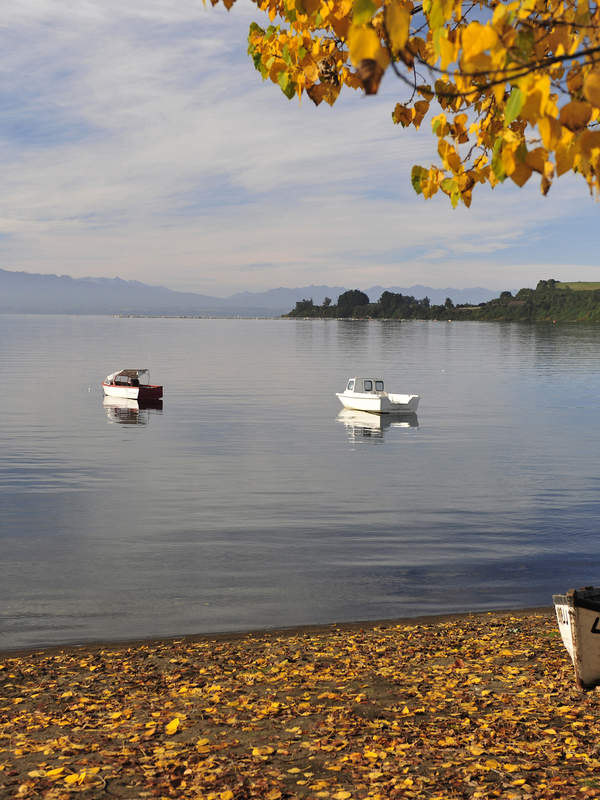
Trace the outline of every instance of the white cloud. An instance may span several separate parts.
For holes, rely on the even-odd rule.
[[[114,275],[216,294],[314,282],[347,285],[430,283],[437,285],[481,284],[503,288],[508,274],[520,273],[507,285],[523,285],[547,274],[531,259],[531,248],[547,248],[549,221],[557,230],[575,216],[592,213],[583,189],[568,181],[561,197],[542,199],[535,188],[476,192],[472,209],[451,210],[443,197],[427,203],[413,194],[408,178],[411,164],[436,161],[435,144],[428,132],[401,131],[390,123],[396,87],[388,78],[381,96],[372,99],[349,94],[332,109],[286,101],[273,84],[264,84],[245,55],[248,21],[261,15],[250,3],[240,2],[230,14],[188,0],[120,3],[92,0],[74,5],[55,0],[21,1],[4,12],[0,41],[9,88],[2,97],[4,124],[0,147],[4,190],[0,196],[0,257],[5,268],[84,275]]]

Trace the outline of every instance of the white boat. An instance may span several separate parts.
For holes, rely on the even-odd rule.
[[[576,590],[569,590],[565,595],[554,595],[553,600],[561,637],[574,665],[576,681],[579,688],[588,690],[600,684],[600,588],[586,587]]]
[[[348,380],[345,392],[335,394],[345,408],[374,413],[408,413],[412,414],[416,413],[420,397],[419,395],[409,394],[389,393],[384,390],[384,381],[380,379],[357,377],[353,377]]]
[[[163,395],[163,386],[150,384],[149,369],[122,369],[107,376],[103,381],[102,385],[105,396],[122,398],[146,402],[160,400]]]

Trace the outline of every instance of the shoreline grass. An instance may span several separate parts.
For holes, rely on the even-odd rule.
[[[505,798],[509,799],[600,797],[600,703],[597,692],[580,694],[551,609],[471,614],[126,643],[107,643],[0,653],[0,798],[68,798],[77,793],[86,798],[192,798],[199,800],[277,800],[281,798],[398,800],[402,798]]]

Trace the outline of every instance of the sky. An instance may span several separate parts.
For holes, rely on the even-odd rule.
[[[494,190],[476,189],[471,208],[452,209],[444,194],[425,202],[410,186],[411,165],[437,163],[436,142],[426,121],[419,132],[392,125],[391,113],[404,90],[392,74],[386,75],[377,97],[346,90],[334,106],[314,106],[308,98],[288,100],[273,83],[262,81],[246,52],[249,22],[268,22],[249,0],[239,0],[230,12],[189,0],[15,0],[4,7],[0,24],[0,170],[0,268],[30,272],[120,278],[213,295],[320,284],[349,287],[426,285],[438,288],[479,286],[501,290],[535,285],[539,279],[599,280],[600,205],[590,197],[584,181],[568,174],[557,181],[545,199],[535,178],[520,191],[509,181]]]

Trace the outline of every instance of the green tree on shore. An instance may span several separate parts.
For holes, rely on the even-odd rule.
[[[339,296],[337,304],[338,313],[342,316],[351,316],[357,312],[360,314],[369,303],[369,297],[363,292],[357,289],[347,291]]]
[[[600,285],[580,285],[576,291],[568,285],[551,279],[539,281],[535,289],[523,288],[513,296],[510,291],[503,291],[496,299],[477,305],[461,304],[455,305],[449,297],[442,305],[431,305],[428,298],[419,299],[385,290],[377,302],[370,302],[368,296],[359,290],[351,290],[339,296],[337,304],[314,305],[312,300],[299,301],[288,317],[342,318],[346,317],[383,319],[466,320],[477,321],[522,321],[600,322]]]

